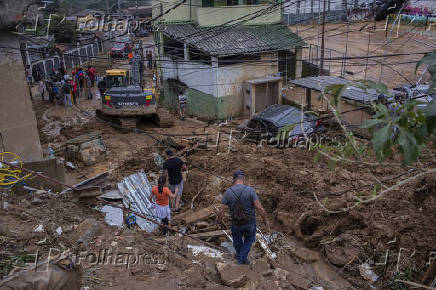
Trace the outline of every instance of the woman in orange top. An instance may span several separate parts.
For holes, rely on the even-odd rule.
[[[168,226],[170,218],[171,212],[169,205],[169,198],[175,198],[175,194],[172,194],[168,187],[164,187],[166,180],[166,176],[160,176],[158,180],[158,185],[152,187],[151,197],[154,196],[156,197],[156,216],[161,219],[161,222],[164,227],[162,227],[162,236],[166,236],[168,230],[166,226]]]

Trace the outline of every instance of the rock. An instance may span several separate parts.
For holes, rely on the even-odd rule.
[[[290,247],[290,253],[295,256],[307,262],[313,262],[319,260],[319,253],[306,248],[292,247]]]
[[[275,268],[277,269],[274,269],[272,273],[274,277],[275,277],[279,280],[287,280],[287,276],[289,275],[289,272],[285,270],[279,268]]]
[[[359,249],[348,244],[344,244],[343,246],[334,244],[329,244],[325,246],[325,248],[326,256],[331,263],[337,266],[342,267],[344,266],[357,257],[358,257],[359,253]]]
[[[43,202],[40,198],[36,197],[35,196],[31,202],[32,205],[39,205],[43,203]]]
[[[81,135],[73,139],[68,140],[66,143],[66,149],[65,154],[67,159],[71,161],[77,160],[81,161],[87,165],[92,165],[100,161],[105,160],[106,156],[106,148],[104,144],[100,135],[94,134],[84,134],[86,135]]]
[[[210,262],[206,262],[204,266],[204,275],[207,280],[211,281],[220,282],[220,279],[219,274],[215,265],[216,264],[214,264]]]
[[[253,270],[260,274],[261,274],[264,276],[270,275],[272,272],[272,270],[269,263],[268,262],[265,258],[261,258],[253,261]]]
[[[248,282],[248,278],[245,273],[243,268],[244,266],[235,265],[231,264],[223,263],[220,262],[216,264],[216,267],[222,281],[226,286],[235,288],[238,287],[242,287]]]
[[[205,221],[201,221],[199,222],[198,222],[194,224],[196,228],[201,229],[205,228],[209,226],[209,223]]]

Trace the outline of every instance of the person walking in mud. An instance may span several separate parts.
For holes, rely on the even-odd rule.
[[[174,199],[176,195],[172,193],[169,188],[164,186],[166,182],[166,176],[160,176],[158,180],[158,185],[152,187],[152,191],[151,196],[155,196],[156,206],[156,216],[160,219],[163,226],[162,229],[162,236],[166,236],[167,234],[169,222],[171,218],[171,211],[169,205],[169,198]]]
[[[187,96],[183,94],[183,92],[184,91],[180,90],[178,98],[178,103],[179,115],[182,120],[186,119],[185,118],[185,112],[187,100]]]
[[[256,233],[256,224],[255,209],[257,209],[265,222],[269,232],[270,226],[266,212],[262,206],[255,191],[252,187],[245,185],[245,180],[244,171],[240,170],[236,170],[233,174],[233,186],[227,189],[223,195],[222,202],[217,218],[217,223],[220,224],[225,211],[229,208],[231,216],[231,229],[233,241],[233,245],[236,251],[237,263],[241,265],[250,263],[247,258],[252,245],[255,241]]]
[[[186,164],[178,157],[174,156],[173,151],[167,150],[166,154],[168,157],[167,161],[163,165],[163,169],[168,177],[170,190],[174,193],[175,197],[173,200],[172,206],[175,212],[180,212],[180,201],[183,191],[183,181],[182,170],[187,170]]]

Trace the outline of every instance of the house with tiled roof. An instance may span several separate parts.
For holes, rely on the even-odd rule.
[[[188,98],[187,113],[205,119],[224,119],[237,116],[251,116],[272,104],[281,103],[282,80],[286,77],[300,77],[302,68],[301,59],[301,49],[304,44],[302,39],[282,24],[281,9],[281,2],[253,0],[211,0],[155,1],[153,3],[154,34],[156,57],[162,83],[160,102],[165,106],[174,110],[177,106],[177,95],[181,89]]]

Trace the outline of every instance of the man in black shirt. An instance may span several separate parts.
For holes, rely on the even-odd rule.
[[[186,164],[179,158],[175,156],[171,150],[167,150],[166,155],[167,153],[168,159],[164,164],[163,168],[168,176],[170,190],[176,195],[175,202],[173,202],[174,212],[180,212],[180,200],[183,190],[183,183],[182,170],[186,170]]]

